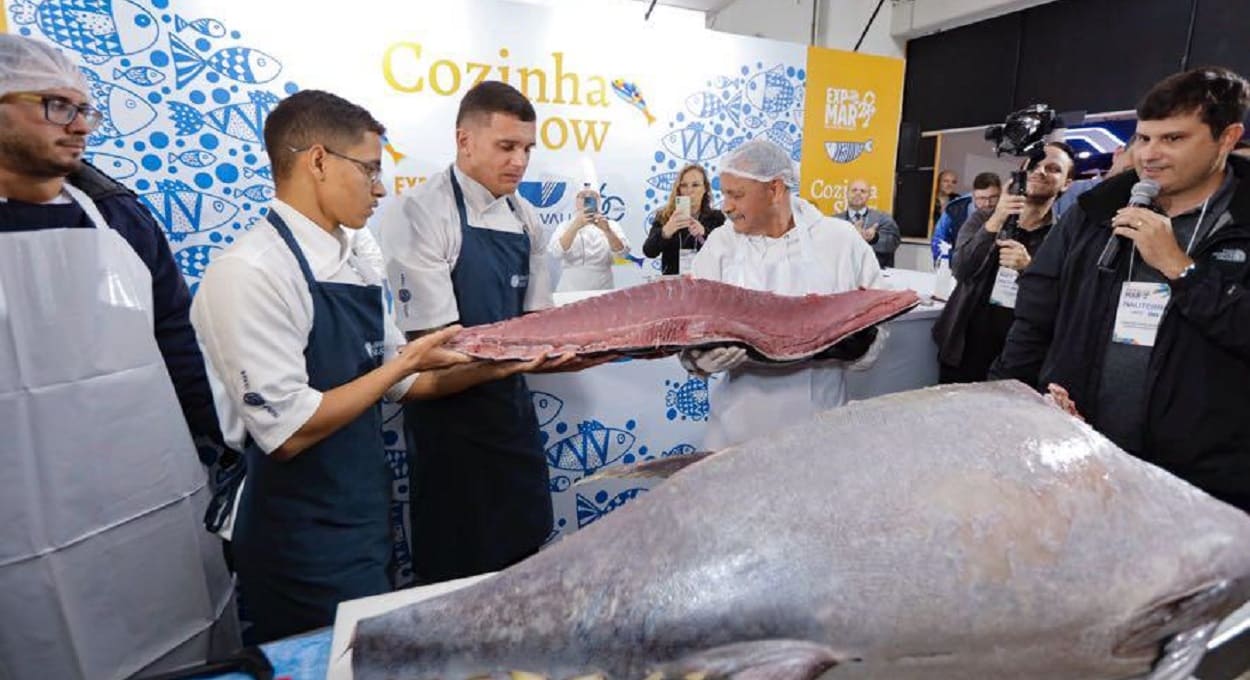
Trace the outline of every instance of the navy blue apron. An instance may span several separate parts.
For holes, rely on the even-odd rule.
[[[548,536],[553,522],[548,473],[530,393],[521,374],[435,400],[409,402],[404,409],[411,462],[410,478],[414,569],[421,582],[434,582],[501,569],[535,552]],[[530,240],[526,233],[509,233],[469,225],[463,193],[453,171],[449,172],[460,221],[462,244],[451,278],[462,324],[467,327],[521,316],[529,272]]]
[[[380,402],[338,431],[286,462],[275,461],[249,440],[246,447],[247,477],[233,533],[233,545],[243,599],[254,623],[249,642],[258,643],[333,624],[338,602],[391,591],[388,573],[391,551],[389,536],[390,473],[384,453]],[[271,210],[267,217],[297,259],[313,300],[313,322],[304,354],[310,387],[326,392],[353,380],[381,365],[384,332],[381,287],[316,281],[302,252],[283,220]]]

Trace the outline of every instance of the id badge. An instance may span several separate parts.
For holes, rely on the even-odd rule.
[[[1148,347],[1153,347],[1159,326],[1170,297],[1170,287],[1167,283],[1125,282],[1121,290],[1113,333],[1113,342]]]
[[[691,273],[693,269],[693,262],[698,251],[688,248],[682,248],[679,252],[679,266],[678,273],[683,275]]]
[[[1005,267],[999,266],[990,298],[990,304],[997,306],[1014,309],[1018,292],[1018,271]]]

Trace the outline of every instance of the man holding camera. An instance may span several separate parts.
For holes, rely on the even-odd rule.
[[[1133,170],[1122,174],[1085,193],[1059,223],[1020,280],[1015,322],[991,376],[1017,378],[1047,388],[1058,405],[1082,416],[1122,448],[1164,468],[1243,510],[1250,510],[1250,380],[1250,261],[1250,185],[1250,163],[1229,154],[1244,131],[1243,120],[1250,105],[1250,87],[1242,77],[1223,68],[1203,68],[1174,75],[1155,85],[1139,103]],[[1139,180],[1150,180],[1158,186],[1157,212],[1149,207],[1124,207]],[[1116,258],[1100,257],[1113,235],[1123,239]]]
[[[942,383],[984,381],[991,364],[1001,351],[1014,317],[1017,277],[1028,265],[1054,224],[1053,205],[1061,193],[1071,184],[1075,165],[1074,155],[1068,144],[1054,142],[1044,145],[1044,156],[1028,171],[1025,192],[1011,191],[999,199],[992,213],[976,211],[966,220],[957,237],[953,273],[959,283],[933,329],[933,336],[939,347],[939,376]]]

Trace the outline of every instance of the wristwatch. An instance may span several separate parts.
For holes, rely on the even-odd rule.
[[[1196,269],[1196,262],[1192,262],[1180,271],[1175,280],[1181,280],[1188,276],[1190,273]]]

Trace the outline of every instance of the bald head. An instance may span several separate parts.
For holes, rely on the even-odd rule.
[[[871,193],[871,188],[868,182],[864,179],[860,178],[852,181],[848,187],[847,201],[850,209],[855,210],[860,210],[866,207]]]

